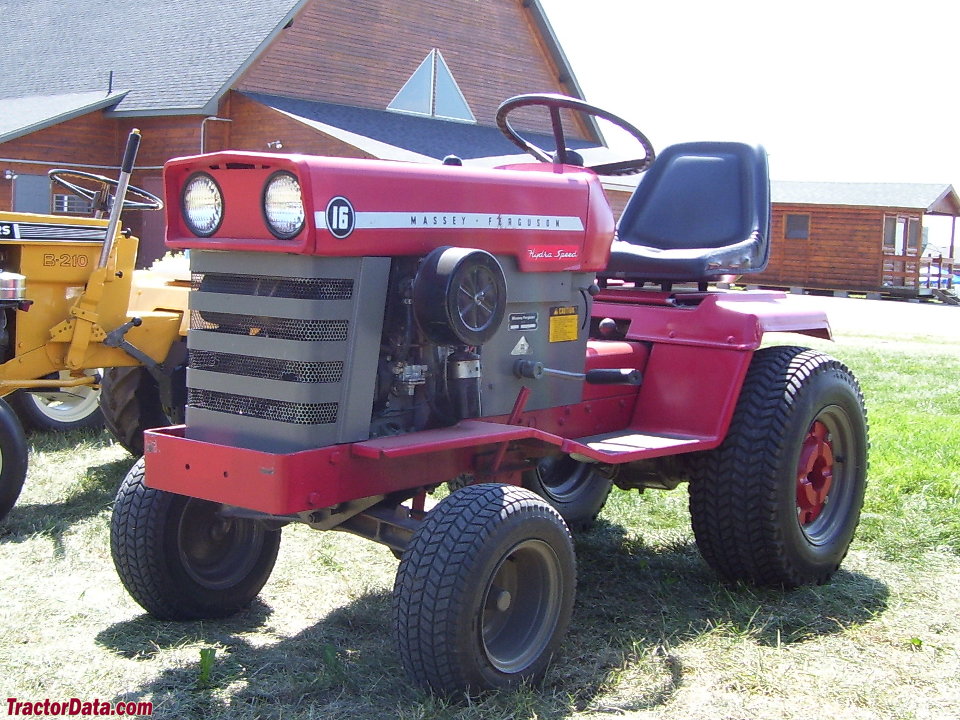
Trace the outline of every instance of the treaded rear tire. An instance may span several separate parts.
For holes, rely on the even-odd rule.
[[[26,477],[28,464],[28,448],[23,428],[16,414],[4,399],[0,399],[0,521],[8,514],[15,504],[21,492]]]
[[[135,457],[143,456],[143,430],[172,424],[163,410],[156,382],[146,368],[138,366],[105,368],[102,376],[100,405],[104,424],[120,444]]]
[[[793,587],[826,582],[839,567],[848,550],[858,523],[866,485],[868,430],[862,392],[851,372],[840,362],[824,354],[801,347],[779,346],[757,350],[748,371],[727,437],[719,448],[691,459],[690,512],[697,544],[706,562],[726,579],[768,586]],[[805,449],[816,427],[827,436],[830,483],[815,520],[805,519],[799,498]]]
[[[217,519],[218,504],[146,487],[144,461],[142,457],[127,474],[118,492],[111,523],[111,551],[115,567],[122,583],[134,600],[155,617],[162,620],[188,620],[226,617],[244,608],[254,599],[269,577],[276,560],[280,539],[280,530],[269,530],[253,519]]]
[[[413,535],[398,569],[393,595],[398,650],[408,674],[418,685],[443,695],[511,687],[541,679],[559,647],[571,616],[575,593],[576,569],[572,538],[560,515],[546,502],[528,490],[507,485],[482,484],[465,487],[442,500]]]
[[[595,465],[578,461],[567,455],[553,455],[541,459],[534,468],[523,473],[522,486],[542,497],[556,509],[573,532],[584,532],[592,528],[609,495],[613,484],[612,479],[603,475]]]

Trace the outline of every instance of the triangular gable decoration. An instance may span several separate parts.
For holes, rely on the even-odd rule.
[[[434,83],[434,54],[432,50],[407,81],[388,106],[388,109],[403,112],[426,115],[432,115],[432,90]]]
[[[439,50],[435,48],[428,54],[387,107],[387,109],[395,111],[474,123],[476,119],[444,59]]]

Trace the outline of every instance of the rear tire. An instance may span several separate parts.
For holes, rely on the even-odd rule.
[[[164,412],[157,383],[148,370],[143,366],[106,368],[103,374],[100,404],[104,422],[107,428],[124,448],[136,457],[143,456],[143,432],[148,429],[173,424]]]
[[[577,575],[572,538],[560,515],[542,499],[524,489],[506,485],[483,484],[464,487],[439,503],[412,537],[399,566],[393,593],[396,631],[400,656],[409,675],[421,686],[441,694],[512,687],[541,679],[561,642],[572,613]]]
[[[271,574],[279,548],[280,530],[270,530],[255,520],[220,517],[220,504],[149,488],[144,483],[144,461],[142,457],[126,476],[118,492],[111,523],[111,550],[116,570],[129,594],[150,614],[161,620],[187,620],[227,617],[246,607],[257,595]]]
[[[862,393],[855,378],[842,363],[824,354],[800,347],[770,347],[755,352],[726,438],[720,447],[694,459],[690,487],[690,509],[695,537],[703,557],[722,577],[764,585],[788,587],[825,583],[839,567],[848,550],[858,523],[866,485],[868,430]]]
[[[60,389],[53,388],[31,391],[19,390],[9,396],[8,401],[20,418],[25,428],[41,431],[54,431],[63,432],[83,428],[101,428],[105,422],[99,407],[100,391],[90,386],[77,386]],[[68,370],[47,377],[51,379],[63,379],[71,377]],[[91,370],[86,373],[95,376],[99,371]]]
[[[16,414],[4,400],[0,398],[0,521],[6,516],[15,504],[22,490],[28,468],[28,450],[24,431]]]
[[[541,459],[535,468],[524,473],[522,482],[523,486],[539,495],[554,507],[573,531],[585,531],[591,528],[608,497],[612,487],[612,479],[599,472],[596,465],[577,461],[566,455],[553,455]]]

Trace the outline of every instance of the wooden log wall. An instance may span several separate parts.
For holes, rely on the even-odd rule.
[[[883,254],[882,249],[884,215],[894,211],[872,207],[792,205],[774,204],[771,228],[771,255],[767,270],[759,274],[745,276],[744,280],[751,283],[842,290],[875,290],[880,288],[882,281]],[[785,218],[787,214],[809,215],[809,236],[805,239],[785,238]]]
[[[10,168],[19,175],[47,175],[50,170],[58,167],[101,175],[114,179],[118,177],[120,163],[129,132],[134,126],[141,130],[142,141],[131,183],[155,192],[159,189],[163,163],[170,158],[199,152],[200,124],[204,116],[166,116],[114,119],[99,110],[88,114],[4,143],[0,152],[8,161],[2,169]],[[163,254],[162,230],[154,230],[151,237],[145,237],[145,211],[129,211],[123,214],[123,226],[142,238],[139,265],[143,266]],[[0,208],[12,209],[11,183],[3,181],[0,185]],[[208,143],[212,134],[223,133],[223,123],[207,123]],[[53,187],[50,195],[65,193]]]
[[[290,26],[234,85],[235,89],[384,110],[433,48],[439,48],[479,124],[493,125],[497,107],[506,97],[529,92],[572,92],[560,80],[560,74],[521,0],[484,0],[480,2],[451,2],[447,0],[355,0],[350,3],[333,3],[316,0],[305,7]],[[519,124],[518,129],[549,131],[549,126],[542,121]]]

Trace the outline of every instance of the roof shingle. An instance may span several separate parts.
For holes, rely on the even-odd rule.
[[[960,199],[950,184],[879,183],[773,181],[771,185],[772,202],[783,204],[802,204],[882,207],[922,210],[931,214],[960,215]]]
[[[211,112],[218,97],[258,51],[276,35],[306,0],[176,0],[112,0],[106,3],[95,0],[33,0],[1,1],[0,14],[3,18],[0,40],[5,50],[0,55],[0,99],[99,91],[105,95],[113,72],[112,87],[129,91],[114,110],[122,114],[183,114]]]

